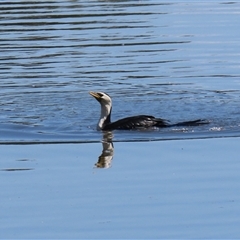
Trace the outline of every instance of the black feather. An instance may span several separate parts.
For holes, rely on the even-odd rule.
[[[116,130],[114,129],[123,130],[140,129],[144,129],[154,127],[167,127],[168,125],[166,120],[158,118],[152,117],[154,116],[142,115],[137,115],[139,116],[134,116],[121,119],[115,122],[110,123],[105,125],[102,130]]]
[[[136,130],[152,128],[153,127],[164,128],[169,127],[180,126],[184,127],[197,126],[205,124],[209,124],[209,121],[204,120],[200,119],[191,121],[180,122],[175,124],[169,124],[167,120],[159,118],[156,118],[152,116],[144,115],[137,115],[139,116],[135,116],[124,118],[119,120],[105,125],[102,130],[110,130],[108,131],[115,130],[132,130],[136,129]]]

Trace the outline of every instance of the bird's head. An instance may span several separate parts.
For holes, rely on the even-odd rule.
[[[89,94],[95,98],[101,105],[106,106],[110,106],[111,108],[112,104],[112,101],[109,95],[105,93],[101,92],[94,92],[90,91]]]

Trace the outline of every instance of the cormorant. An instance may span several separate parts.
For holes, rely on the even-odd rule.
[[[122,130],[147,129],[156,127],[160,128],[178,126],[196,126],[210,123],[206,121],[201,119],[200,119],[192,121],[187,121],[174,124],[170,124],[167,120],[159,118],[155,118],[154,116],[142,115],[140,115],[124,118],[114,122],[111,122],[111,118],[112,102],[111,97],[107,94],[103,92],[94,92],[90,91],[89,94],[92,96],[100,103],[101,107],[101,113],[99,121],[97,125],[97,130],[109,131],[116,130]]]

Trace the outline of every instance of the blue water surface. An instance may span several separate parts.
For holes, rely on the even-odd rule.
[[[71,142],[75,141],[82,142],[98,141],[102,137],[95,128],[100,112],[98,103],[88,95],[88,91],[105,91],[113,97],[113,120],[132,115],[146,114],[167,119],[173,122],[202,118],[208,120],[212,123],[199,128],[181,128],[156,131],[152,133],[127,132],[115,133],[114,139],[122,141],[152,139],[185,138],[187,133],[206,137],[214,135],[239,135],[240,112],[239,107],[240,76],[239,69],[239,17],[240,6],[239,2],[214,1],[201,2],[197,1],[175,1],[171,2],[153,1],[64,1],[12,1],[2,2],[0,8],[1,15],[0,24],[1,28],[0,63],[0,143],[19,142]]]

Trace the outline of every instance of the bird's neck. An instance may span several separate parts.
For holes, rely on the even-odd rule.
[[[112,110],[111,106],[107,106],[103,105],[101,107],[101,113],[99,121],[97,127],[98,130],[102,130],[107,124],[111,123],[111,108]]]

